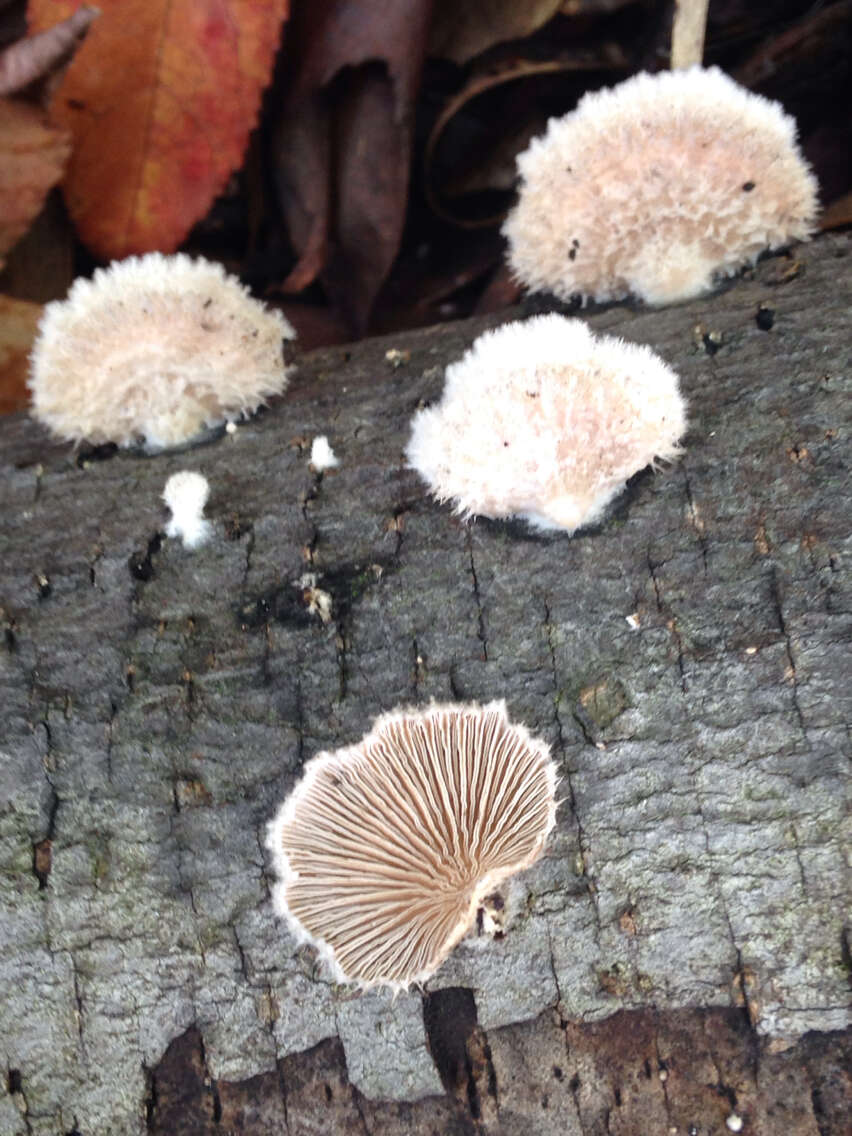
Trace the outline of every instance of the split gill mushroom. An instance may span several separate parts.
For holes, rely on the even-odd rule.
[[[605,301],[634,295],[654,306],[693,298],[756,260],[761,253],[812,236],[818,211],[817,183],[798,147],[795,122],[779,104],[744,89],[718,69],[694,66],[686,70],[637,75],[612,88],[586,94],[571,113],[549,122],[547,131],[518,156],[519,198],[502,229],[508,241],[508,260],[515,277],[529,290],[550,292],[566,302],[575,297]]]
[[[480,903],[506,878],[531,865],[540,855],[555,821],[556,771],[545,743],[531,736],[523,726],[510,724],[503,701],[484,705],[434,705],[424,710],[395,711],[377,719],[370,733],[355,745],[314,757],[305,767],[304,775],[268,827],[267,842],[279,880],[273,892],[273,904],[298,940],[312,942],[338,982],[354,982],[363,988],[382,984],[398,990],[426,980],[474,923]]]
[[[32,397],[32,414],[60,439],[132,446],[141,440],[149,451],[190,443],[206,429],[254,412],[268,398],[285,390],[288,380],[281,344],[296,332],[278,311],[267,309],[217,263],[152,253],[113,263],[108,269],[96,269],[93,279],[77,278],[66,299],[46,306],[32,353],[29,384]]]
[[[583,321],[552,314],[504,325],[479,337],[462,359],[448,366],[442,400],[415,414],[406,453],[408,464],[420,474],[440,501],[452,499],[457,512],[464,516],[520,517],[539,530],[560,529],[570,533],[597,521],[631,476],[650,464],[670,461],[680,454],[679,440],[686,429],[686,410],[676,373],[649,348],[608,336],[595,336]]]

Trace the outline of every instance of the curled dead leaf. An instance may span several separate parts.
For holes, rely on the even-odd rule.
[[[54,72],[69,60],[72,53],[79,46],[99,12],[97,8],[85,5],[75,11],[66,19],[38,33],[20,39],[0,53],[0,96],[7,96],[21,91],[32,83]]]
[[[0,268],[3,263],[3,256],[27,230],[41,209],[48,192],[62,178],[71,150],[71,136],[65,129],[52,123],[43,109],[15,99],[0,99]]]
[[[524,4],[513,0],[492,0],[488,3],[460,3],[456,0],[436,0],[429,42],[429,55],[463,64],[496,44],[524,38],[535,32],[560,11],[564,0],[528,0]]]
[[[364,332],[378,291],[388,274],[399,247],[406,210],[414,111],[432,0],[416,0],[398,5],[363,4],[362,0],[329,0],[298,9],[291,33],[292,72],[285,97],[275,116],[274,157],[278,198],[298,261],[280,289],[291,294],[319,279],[356,334]]]
[[[823,212],[819,220],[820,229],[824,231],[849,226],[852,222],[852,191],[831,202]]]
[[[550,82],[549,95],[559,97],[567,111],[584,91],[611,80],[612,74],[626,71],[627,61],[622,50],[616,44],[604,44],[600,51],[570,53],[564,58],[549,60],[518,60],[474,77],[443,108],[429,133],[424,156],[424,194],[435,215],[462,228],[479,228],[500,224],[511,202],[509,192],[514,184],[516,156],[536,133],[544,131],[548,115],[532,96],[528,85],[566,75],[565,81]],[[499,208],[465,211],[464,197],[494,190],[503,191]],[[455,142],[449,137],[454,130],[459,136]],[[442,154],[446,145],[449,155]]]

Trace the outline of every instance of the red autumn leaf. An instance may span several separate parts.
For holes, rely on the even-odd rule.
[[[74,149],[64,186],[69,211],[83,241],[103,260],[156,249],[171,252],[205,213],[233,170],[240,165],[250,131],[256,122],[262,90],[268,82],[290,0],[99,0],[101,15],[71,65],[51,107],[56,120],[67,125],[74,135]],[[34,32],[55,23],[80,6],[80,0],[29,0],[30,30]]]
[[[71,140],[67,131],[50,123],[45,112],[38,107],[12,99],[0,99],[0,267],[3,263],[3,256],[27,230],[39,212],[50,188],[60,180],[71,148]]]

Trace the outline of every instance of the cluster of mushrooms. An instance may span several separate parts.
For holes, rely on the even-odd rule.
[[[314,757],[269,827],[267,839],[278,877],[273,903],[297,937],[315,944],[336,980],[401,989],[427,979],[470,928],[484,896],[537,859],[555,822],[557,774],[546,745],[509,720],[502,701],[485,705],[442,705],[385,715],[357,745]],[[812,235],[817,213],[817,184],[797,146],[795,123],[780,106],[741,88],[716,68],[638,75],[613,88],[590,94],[519,155],[520,197],[504,226],[511,269],[526,287],[567,299],[613,300],[632,295],[653,306],[693,298],[756,260],[760,253]],[[506,325],[480,336],[461,360],[448,367],[442,400],[415,415],[405,457],[441,501],[450,500],[463,516],[521,517],[534,527],[572,532],[598,520],[629,477],[649,464],[677,458],[687,414],[675,372],[649,348],[594,334],[582,320],[548,315]],[[121,262],[75,282],[66,301],[47,305],[33,353],[30,382],[34,415],[61,439],[161,449],[187,443],[207,430],[249,414],[288,385],[280,345],[295,332],[280,313],[268,310],[216,264],[154,254]],[[165,495],[174,515],[169,531],[194,548],[210,535],[202,515],[207,481],[188,471],[170,479]]]

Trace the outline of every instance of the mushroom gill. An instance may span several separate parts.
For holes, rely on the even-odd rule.
[[[316,945],[338,981],[356,982],[363,987],[385,984],[399,990],[429,977],[473,923],[479,904],[502,880],[535,862],[555,821],[555,770],[546,744],[509,722],[503,701],[485,705],[436,705],[422,711],[396,711],[377,719],[371,732],[356,745],[316,756],[269,826],[267,840],[279,879],[273,894],[274,905],[298,937]]]

